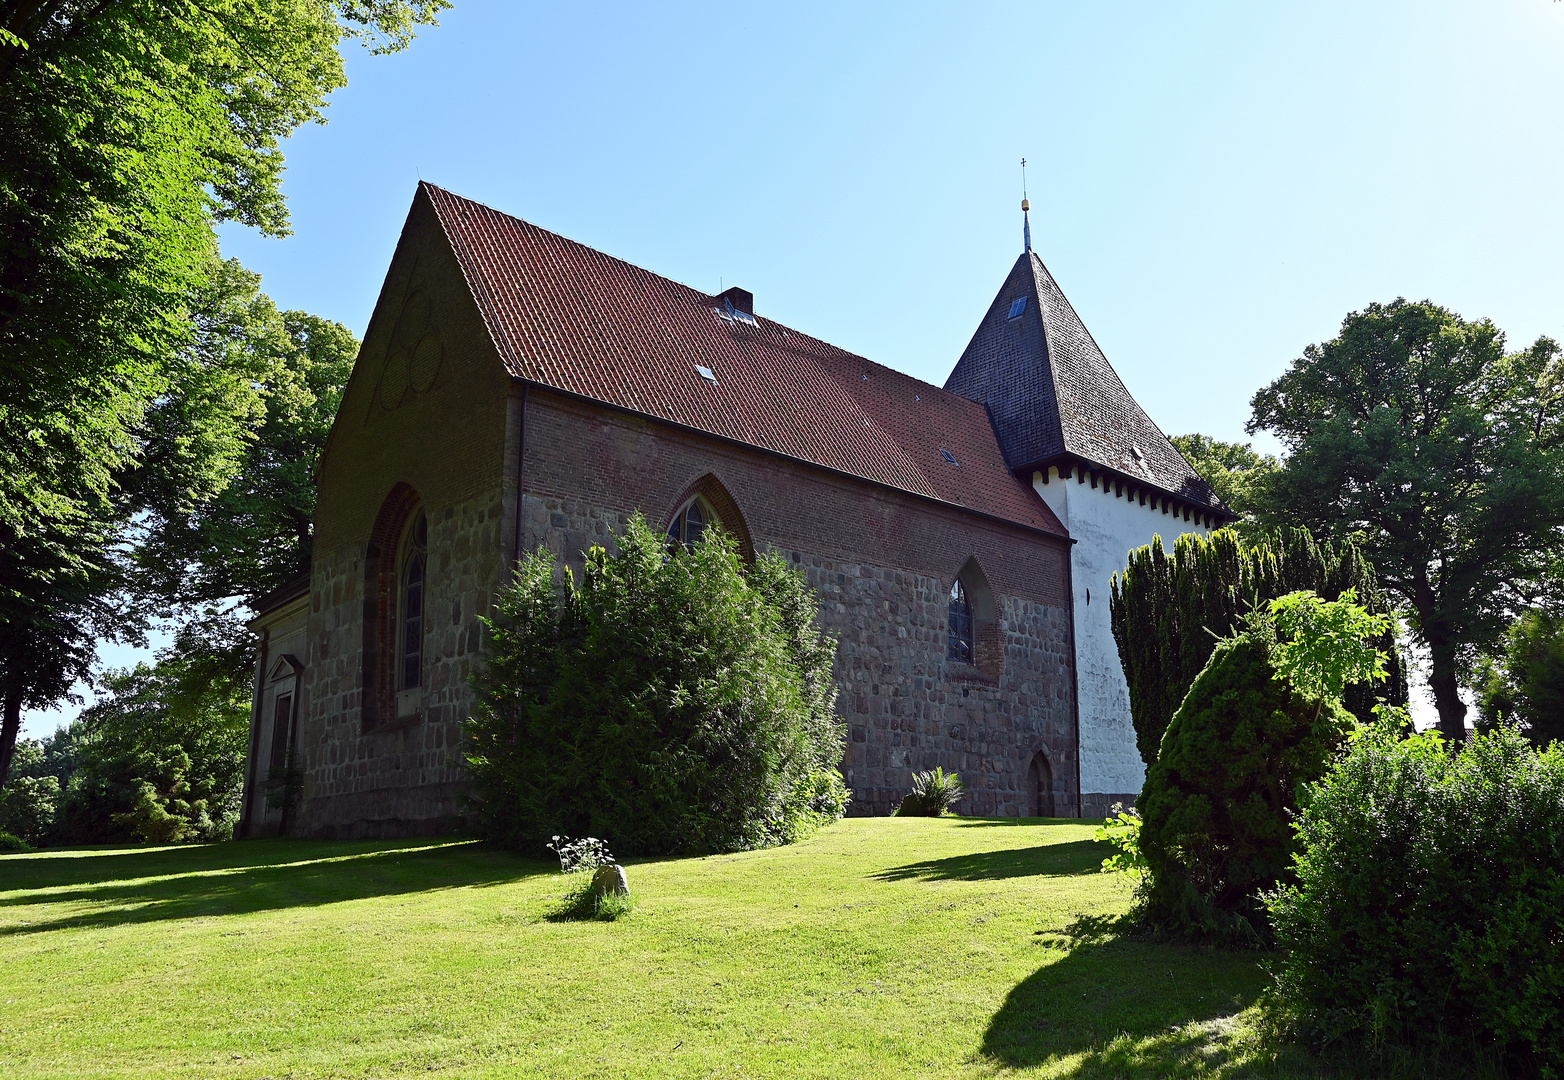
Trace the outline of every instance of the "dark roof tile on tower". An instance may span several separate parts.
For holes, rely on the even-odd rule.
[[[1023,472],[1078,461],[1145,483],[1227,521],[1234,517],[1133,398],[1037,254],[1027,251],[1019,258],[946,383],[944,389],[986,404],[1009,468]],[[1017,316],[1010,314],[1016,299],[1027,300]]]
[[[715,298],[431,185],[422,184],[461,266],[501,358],[515,377],[736,441],[1042,531],[1064,535],[1066,530],[1030,486],[1009,472],[984,406],[732,306],[733,291]]]

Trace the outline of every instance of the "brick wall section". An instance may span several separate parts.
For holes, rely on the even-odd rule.
[[[1076,813],[1074,704],[1066,560],[1069,541],[978,517],[873,485],[534,388],[526,405],[523,541],[529,550],[542,546],[579,568],[583,549],[604,541],[639,508],[660,528],[693,484],[708,473],[718,478],[743,514],[756,551],[778,550],[803,569],[823,600],[822,623],[842,641],[838,652],[839,708],[850,731],[845,770],[858,814],[888,814],[907,792],[913,771],[939,765],[960,771],[973,793],[961,810],[971,814],[1024,814],[1026,768],[1038,750],[1046,753],[1053,769],[1059,813]],[[976,558],[996,599],[1001,662],[986,671],[946,661],[947,598],[954,576],[970,556]]]
[[[480,644],[478,616],[487,612],[514,545],[514,416],[511,387],[432,216],[414,210],[405,229],[318,473],[319,490],[309,632],[309,708],[299,730],[304,785],[295,833],[318,836],[404,835],[450,831],[461,811],[460,727],[470,705],[466,677]],[[395,715],[365,731],[365,620],[376,605],[366,554],[378,515],[399,483],[416,491],[429,524],[422,695],[416,714],[399,720]],[[392,370],[397,349],[426,363],[412,375]],[[409,331],[402,313],[420,293],[429,300]],[[429,336],[435,337],[440,361],[430,378]],[[381,639],[395,641],[392,627]]]

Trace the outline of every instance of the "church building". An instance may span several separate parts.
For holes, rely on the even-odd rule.
[[[319,467],[312,571],[258,603],[259,658],[240,836],[393,837],[458,830],[464,813],[460,731],[473,701],[466,678],[482,657],[482,618],[522,553],[544,548],[572,567],[639,512],[682,541],[718,526],[734,536],[745,558],[778,551],[804,573],[821,598],[821,624],[840,640],[836,667],[853,814],[889,814],[917,771],[940,765],[960,773],[970,792],[958,809],[968,815],[1101,817],[1113,801],[1134,799],[1143,776],[1108,618],[1108,581],[1132,547],[1232,519],[1129,394],[1028,243],[942,389],[765,319],[745,289],[704,294],[433,186],[420,184]]]

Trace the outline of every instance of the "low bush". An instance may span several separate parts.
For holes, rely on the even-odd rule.
[[[473,676],[477,701],[468,727],[467,755],[475,823],[486,836],[507,845],[537,851],[553,834],[600,835],[626,854],[696,853],[754,848],[792,841],[843,815],[848,793],[838,768],[845,746],[832,677],[835,643],[817,628],[818,598],[780,556],[766,555],[747,568],[730,536],[709,529],[692,549],[673,549],[637,515],[618,539],[618,554],[593,548],[579,583],[568,573],[560,590],[552,556],[539,552],[522,561],[515,585],[501,593],[489,630],[489,661]]]
[[[8,832],[0,831],[0,853],[26,852],[32,850],[31,846],[20,838]]]
[[[931,771],[920,771],[913,776],[912,789],[902,802],[896,812],[896,816],[917,816],[938,817],[953,811],[954,805],[966,796],[964,787],[957,773],[946,773],[941,766]]]
[[[1564,907],[1564,749],[1537,750],[1514,728],[1477,736],[1455,755],[1434,732],[1403,739],[1399,722],[1391,721],[1364,732],[1312,794],[1299,819],[1296,882],[1283,885],[1266,901],[1282,953],[1271,997],[1272,1014],[1284,1027],[1319,1044],[1340,1041],[1372,1048],[1483,1043],[1529,1062],[1545,1076],[1558,1076],[1564,1057],[1564,943],[1558,914]]]

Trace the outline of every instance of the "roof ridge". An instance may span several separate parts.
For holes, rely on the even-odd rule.
[[[560,242],[684,290],[702,301],[714,301],[720,294],[708,293],[682,282],[561,234],[523,218],[461,195],[427,181],[420,181],[420,185],[450,199],[506,219],[545,234]],[[939,385],[824,340],[804,331],[757,313],[750,313],[756,320],[792,335],[796,335],[845,356],[857,359],[870,366],[915,383],[931,391],[970,400]],[[437,214],[448,237],[454,241],[443,217]]]
[[[1025,526],[1062,535],[1065,530],[1030,485],[1009,472],[986,405],[767,318],[727,318],[715,296],[427,182],[420,185],[500,357],[512,377],[724,438]]]

